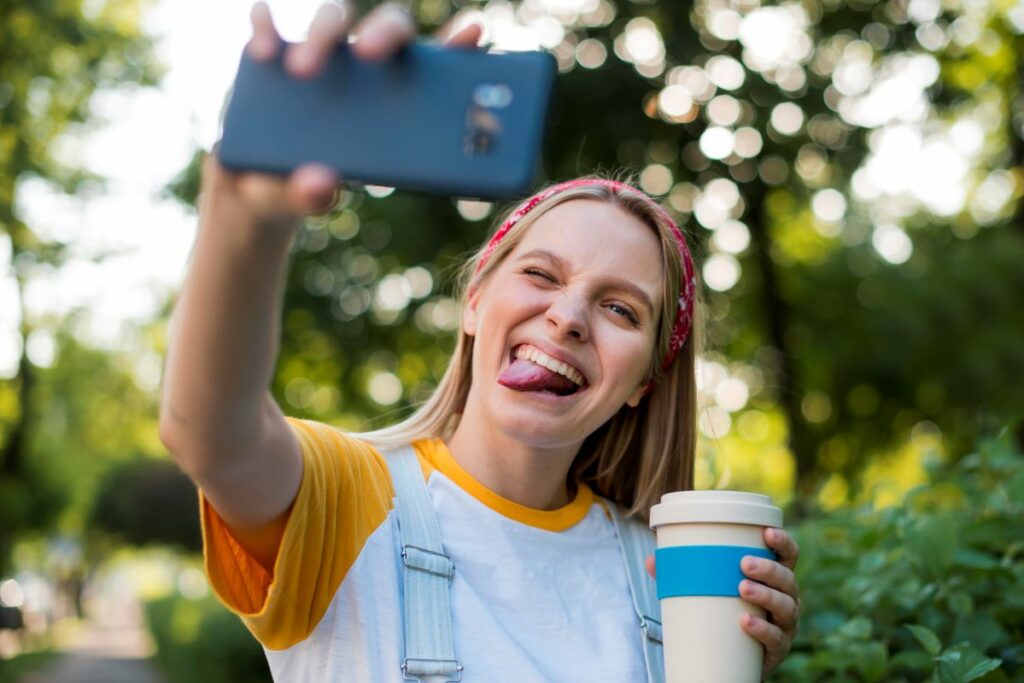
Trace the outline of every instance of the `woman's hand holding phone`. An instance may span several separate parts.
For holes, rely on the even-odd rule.
[[[286,176],[226,170],[212,153],[205,159],[199,205],[200,225],[187,276],[171,320],[160,413],[160,433],[163,443],[252,555],[271,570],[286,513],[298,489],[303,468],[298,443],[268,389],[276,362],[280,335],[280,291],[287,266],[288,248],[302,217],[329,209],[341,179],[333,169],[317,164],[302,165]],[[289,46],[286,68],[293,76],[313,77],[354,24],[355,12],[350,5],[324,5],[317,13],[305,42]],[[414,20],[397,5],[381,5],[353,28],[360,38],[351,48],[360,59],[386,59],[416,36]],[[253,37],[246,49],[258,59],[275,59],[285,44],[280,40],[265,3],[259,2],[252,10]],[[443,40],[447,46],[475,46],[481,35],[480,26],[471,26]]]
[[[323,164],[311,163],[303,165],[287,176],[253,172],[232,172],[225,169],[211,153],[204,162],[200,213],[204,220],[212,220],[216,223],[241,223],[242,230],[296,229],[302,217],[324,212],[332,205],[341,179],[334,170]],[[357,37],[350,47],[356,57],[369,61],[386,60],[417,37],[415,21],[405,8],[395,3],[380,4],[357,24],[355,3],[349,0],[341,3],[328,3],[320,6],[309,28],[305,42],[288,45],[284,60],[286,70],[297,78],[310,78],[322,69],[339,42],[353,32]],[[251,14],[253,34],[246,48],[252,58],[262,61],[273,60],[284,45],[275,27],[267,4],[261,0],[254,5]],[[446,47],[476,47],[483,32],[480,25],[472,24],[456,32],[450,23],[435,35]]]

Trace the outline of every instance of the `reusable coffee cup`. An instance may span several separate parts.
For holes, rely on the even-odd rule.
[[[748,613],[764,618],[765,610],[739,598],[739,584],[745,578],[740,567],[741,558],[748,555],[776,559],[775,553],[766,547],[763,537],[764,527],[782,527],[782,510],[772,505],[769,496],[735,491],[685,491],[666,494],[650,511],[650,526],[657,532],[656,562],[657,589],[661,607],[666,683],[756,683],[760,682],[763,646],[743,630],[740,624],[741,615]]]

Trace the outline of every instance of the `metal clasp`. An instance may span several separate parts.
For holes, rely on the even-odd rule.
[[[663,638],[662,626],[661,622],[655,619],[645,616],[641,616],[640,623],[642,630],[647,638],[660,644],[663,643],[662,636]]]

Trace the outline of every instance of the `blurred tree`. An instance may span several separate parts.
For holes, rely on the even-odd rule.
[[[20,357],[15,375],[0,381],[0,509],[0,566],[14,534],[47,518],[45,511],[50,510],[47,485],[32,478],[36,469],[29,461],[34,429],[45,427],[32,421],[40,379],[28,353],[28,342],[38,323],[26,309],[24,294],[28,282],[36,273],[60,264],[66,244],[45,240],[20,218],[17,195],[18,183],[29,178],[41,179],[69,193],[98,184],[98,179],[62,161],[54,150],[61,134],[90,118],[89,102],[94,90],[108,85],[154,84],[157,71],[150,59],[149,41],[139,30],[140,0],[112,0],[93,4],[74,0],[57,3],[3,3],[0,13],[0,251],[10,256],[9,272],[16,289],[19,311],[3,311],[10,324],[18,319]]]
[[[1024,289],[1024,256],[1021,85],[1024,12],[985,0],[963,5],[932,0],[811,0],[762,6],[757,0],[696,0],[692,3],[595,0],[538,0],[448,3],[423,0],[413,4],[426,30],[457,14],[483,13],[495,47],[513,49],[543,47],[557,55],[561,73],[550,115],[543,167],[547,179],[627,168],[677,215],[700,255],[707,300],[709,345],[701,366],[706,404],[700,426],[707,437],[738,436],[760,460],[757,432],[781,412],[797,490],[805,500],[837,476],[852,495],[865,464],[917,434],[939,435],[948,452],[960,455],[979,433],[1024,411],[1024,397],[1013,389],[1024,380],[1023,312],[1012,297]],[[358,428],[393,420],[424,398],[444,370],[456,308],[441,285],[445,271],[480,241],[501,206],[351,186],[329,217],[312,220],[296,241],[287,290],[281,357],[273,389],[287,412]],[[194,199],[196,164],[177,183],[180,197]]]
[[[28,425],[18,476],[0,479],[4,488],[0,492],[0,560],[5,561],[13,541],[30,530],[46,529],[59,520],[64,532],[81,534],[97,496],[110,491],[100,491],[101,480],[112,467],[139,460],[150,461],[163,452],[155,419],[156,401],[152,391],[140,388],[132,358],[84,346],[68,330],[62,330],[54,338],[54,359],[48,367],[33,366],[34,383],[29,404],[23,407]],[[73,328],[78,318],[73,315],[67,320],[68,327]],[[193,492],[192,509],[183,524],[195,516]]]
[[[111,468],[100,481],[90,513],[88,527],[91,532],[105,531],[128,543],[139,546],[150,544],[171,545],[190,552],[200,552],[201,544],[196,491],[191,482],[171,460],[144,458],[123,462]]]

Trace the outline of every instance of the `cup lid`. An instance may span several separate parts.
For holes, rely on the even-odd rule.
[[[773,505],[769,496],[755,493],[720,490],[703,490],[701,491],[683,491],[664,494],[660,503],[652,507],[650,514],[650,526],[654,528],[660,525],[683,523],[716,523],[747,524],[761,526],[781,527],[783,523],[783,515],[781,509]]]

